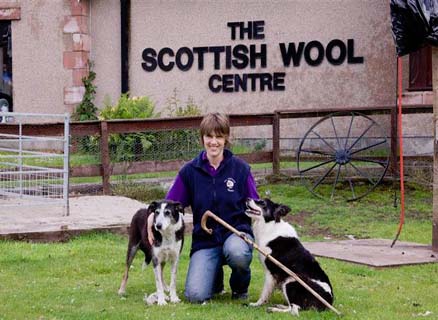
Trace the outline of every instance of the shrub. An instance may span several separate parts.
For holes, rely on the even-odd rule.
[[[87,76],[82,78],[82,82],[85,88],[85,92],[81,102],[76,108],[72,115],[72,120],[79,121],[96,120],[98,119],[97,114],[97,108],[94,104],[94,102],[96,91],[96,87],[93,83],[96,77],[96,73],[93,70],[93,63],[89,61],[89,73]]]
[[[142,160],[142,156],[147,149],[151,148],[154,138],[151,134],[145,133],[131,133],[127,134],[112,134],[109,138],[109,147],[111,160],[116,161],[135,161]],[[100,113],[101,120],[122,119],[141,119],[155,117],[154,110],[155,107],[153,102],[146,96],[140,97],[131,97],[127,94],[122,94],[116,105],[112,106],[108,101],[105,102],[106,106]]]
[[[200,148],[199,137],[199,133],[197,129],[182,129],[178,130],[173,130],[162,132],[156,132],[152,134],[154,138],[153,145],[153,153],[156,160],[181,159],[190,159],[198,153]],[[172,96],[167,99],[167,105],[166,109],[170,117],[200,116],[201,112],[200,109],[190,96],[184,104],[178,97],[178,93],[176,89],[174,89]]]
[[[72,120],[76,121],[80,121],[97,120],[97,108],[94,104],[94,102],[96,91],[96,86],[94,85],[94,81],[96,77],[96,74],[93,70],[93,64],[90,60],[88,63],[89,67],[89,72],[87,76],[82,78],[82,82],[85,88],[85,92],[81,102],[76,108],[72,115]],[[80,152],[88,153],[89,152],[93,153],[97,152],[97,140],[93,137],[87,136],[82,137],[77,137],[77,147]]]
[[[137,97],[131,97],[127,94],[122,94],[115,106],[110,105],[107,100],[106,105],[100,114],[100,118],[104,120],[117,119],[141,119],[155,117],[154,112],[155,106],[153,102],[147,96]]]
[[[181,159],[189,159],[198,153],[200,149],[199,138],[199,134],[197,129],[183,129],[173,130],[171,129],[167,131],[151,132],[143,132],[124,134],[114,134],[110,135],[109,147],[111,160],[116,162],[125,161],[160,160]],[[156,117],[160,115],[159,113],[154,113],[155,105],[148,97],[131,97],[124,93],[120,98],[117,104],[113,106],[110,101],[106,98],[105,107],[101,112],[100,118],[104,120],[119,119],[139,119]],[[177,97],[176,89],[174,93],[168,101],[167,110],[169,115],[178,117],[187,116],[194,116],[202,114],[199,108],[190,97],[184,105]]]

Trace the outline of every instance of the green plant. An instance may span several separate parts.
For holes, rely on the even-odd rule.
[[[90,60],[88,63],[89,67],[89,72],[87,76],[82,78],[82,82],[85,88],[85,92],[81,102],[76,108],[72,116],[72,120],[78,121],[97,120],[97,108],[94,104],[94,101],[97,87],[93,84],[97,74],[93,71],[93,64]]]
[[[150,186],[143,183],[138,183],[125,177],[123,180],[113,185],[112,189],[112,193],[115,195],[123,196],[140,201],[145,202],[149,202],[157,199],[161,199],[165,197],[166,193],[165,189],[158,187]]]
[[[96,74],[93,70],[93,64],[90,60],[88,63],[89,69],[88,75],[82,78],[82,82],[84,86],[85,90],[81,103],[78,105],[72,115],[72,120],[77,121],[82,121],[97,120],[97,108],[94,103],[95,96],[96,92],[96,86],[94,85],[94,81],[96,77]],[[79,152],[87,153],[91,152],[95,153],[97,149],[97,138],[88,136],[82,137],[77,137],[74,142],[77,147]]]
[[[266,139],[262,139],[258,141],[254,146],[254,151],[261,151],[265,149],[267,144],[267,143]]]
[[[131,97],[126,93],[121,95],[116,105],[112,106],[110,101],[105,102],[106,106],[101,110],[99,118],[103,120],[120,119],[142,119],[154,117],[158,116],[160,114],[154,114],[155,105],[149,97],[145,96],[137,97],[138,96]]]
[[[110,156],[113,161],[135,161],[142,160],[142,156],[147,149],[151,148],[154,137],[148,133],[131,133],[127,134],[111,134],[109,140]],[[105,108],[101,111],[100,116],[101,120],[122,119],[141,119],[154,117],[159,114],[154,114],[155,105],[148,96],[136,97],[131,97],[127,94],[122,94],[116,105],[112,106],[107,100]]]
[[[154,132],[150,134],[152,141],[151,154],[154,160],[185,159],[189,159],[196,155],[200,151],[199,137],[199,133],[197,129],[180,129],[158,132]],[[197,116],[201,115],[201,111],[191,96],[187,99],[186,103],[182,103],[178,96],[177,89],[174,89],[173,94],[167,100],[167,104],[166,109],[169,116],[174,117]]]
[[[188,116],[197,116],[201,115],[201,111],[198,105],[194,101],[193,97],[189,96],[185,104],[181,102],[181,101],[178,97],[178,91],[175,87],[171,96],[167,99],[166,104],[166,109],[170,117],[175,116],[179,117]]]

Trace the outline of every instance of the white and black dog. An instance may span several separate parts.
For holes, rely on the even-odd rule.
[[[281,219],[291,210],[288,206],[277,204],[268,199],[260,200],[248,199],[246,203],[247,208],[246,213],[252,220],[255,240],[260,249],[272,256],[292,271],[331,305],[334,298],[332,287],[328,277],[310,252],[303,247],[293,226]],[[259,306],[267,303],[274,289],[280,287],[289,306],[278,306],[268,309],[269,311],[288,312],[298,316],[298,310],[313,308],[320,310],[327,309],[324,305],[297,281],[260,253],[259,257],[265,269],[265,277],[263,290],[257,302],[249,304],[253,306]]]
[[[184,219],[183,221],[184,208],[180,203],[167,200],[151,202],[147,209],[141,209],[136,212],[132,219],[129,231],[129,239],[126,260],[126,269],[118,292],[120,296],[125,293],[129,270],[138,249],[142,250],[145,255],[145,264],[152,262],[155,276],[156,292],[145,298],[145,302],[149,304],[158,303],[158,305],[165,305],[169,299],[164,291],[169,291],[171,303],[176,303],[180,302],[176,292],[176,284],[177,270],[180,254],[183,247],[184,237]],[[164,281],[163,270],[167,261],[171,264],[171,273],[170,286],[168,289]],[[152,246],[148,239],[148,232],[152,232],[154,240]]]

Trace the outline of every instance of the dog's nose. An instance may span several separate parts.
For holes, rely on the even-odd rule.
[[[159,222],[157,225],[156,223],[156,228],[157,230],[161,230],[162,226],[161,222],[160,224]]]

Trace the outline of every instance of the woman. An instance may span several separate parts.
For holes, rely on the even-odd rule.
[[[246,198],[259,198],[249,164],[234,156],[230,150],[226,149],[229,143],[230,127],[228,116],[217,113],[206,114],[200,125],[201,141],[205,150],[181,169],[167,195],[166,199],[182,202],[184,207],[191,206],[193,214],[193,226],[191,255],[185,286],[185,296],[191,302],[201,303],[212,298],[214,294],[222,292],[223,288],[223,265],[228,265],[232,270],[229,282],[232,292],[232,299],[246,299],[251,276],[250,265],[252,258],[252,247],[239,237],[219,224],[209,221],[210,226],[213,230],[213,235],[209,235],[201,228],[200,221],[206,210],[210,210],[238,230],[253,238],[250,220],[244,212]]]

